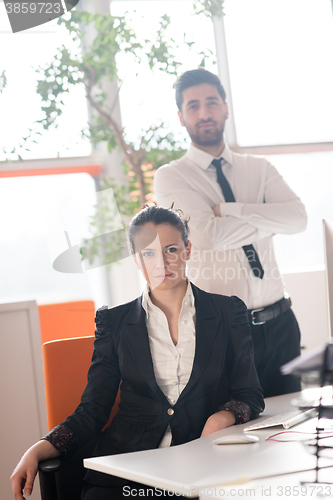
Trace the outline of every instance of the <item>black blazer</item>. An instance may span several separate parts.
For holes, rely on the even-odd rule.
[[[178,445],[200,437],[203,428],[208,417],[219,409],[221,405],[231,400],[246,402],[251,411],[251,418],[256,418],[264,408],[263,396],[254,364],[252,341],[244,303],[236,297],[229,297],[204,292],[192,284],[196,311],[196,346],[193,367],[189,381],[172,410],[167,399],[157,384],[155,378],[141,296],[132,302],[111,309],[103,308],[98,310],[96,316],[96,337],[92,362],[88,375],[88,382],[77,410],[63,422],[73,432],[73,450],[83,445],[101,430],[107,421],[121,381],[121,400],[118,412],[111,425],[102,434],[92,456],[99,456],[157,448],[169,423],[172,431],[173,444]],[[87,477],[90,482],[97,484],[113,484],[113,477],[89,471]]]

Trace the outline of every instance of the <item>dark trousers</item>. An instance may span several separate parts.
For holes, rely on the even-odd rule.
[[[292,375],[283,376],[280,372],[280,367],[300,354],[300,332],[298,324],[293,311],[290,309],[273,320],[268,321],[262,325],[251,325],[251,332],[254,345],[255,359],[255,363],[262,388],[264,392],[264,398],[301,391],[301,387],[300,380]]]
[[[185,497],[175,493],[172,489],[154,488],[142,484],[129,481],[124,481],[127,485],[120,487],[108,487],[93,485],[85,483],[82,494],[81,500],[124,500],[136,497],[136,499],[155,499],[159,498],[160,500],[175,499],[185,499]],[[191,500],[197,500],[199,497],[191,497]]]

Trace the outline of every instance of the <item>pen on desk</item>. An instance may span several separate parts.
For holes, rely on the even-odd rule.
[[[298,424],[309,418],[314,417],[318,414],[318,411],[314,409],[310,409],[291,418],[286,422],[283,423],[283,428],[288,429],[293,426]]]

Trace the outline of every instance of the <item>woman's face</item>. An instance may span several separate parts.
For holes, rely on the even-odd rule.
[[[147,222],[142,228],[134,237],[134,243],[136,252],[135,257],[136,264],[143,274],[150,286],[151,290],[158,288],[159,290],[175,288],[186,279],[186,261],[189,260],[191,251],[191,242],[186,248],[182,237],[181,232],[175,227],[168,223],[156,225]]]

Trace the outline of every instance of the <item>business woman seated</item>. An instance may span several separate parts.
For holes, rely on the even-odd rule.
[[[103,307],[97,311],[94,352],[88,376],[88,382],[80,403],[75,412],[27,451],[17,466],[11,478],[13,492],[16,500],[23,500],[23,489],[26,496],[31,493],[39,461],[59,456],[69,456],[99,433],[107,421],[121,381],[121,401],[118,412],[111,425],[102,434],[92,456],[102,456],[183,444],[235,424],[243,423],[258,416],[264,407],[263,396],[254,365],[252,343],[244,303],[236,297],[229,297],[204,292],[189,282],[185,275],[186,262],[191,256],[191,244],[188,238],[187,224],[178,213],[171,209],[154,206],[145,207],[132,220],[129,227],[129,239],[135,261],[148,283],[142,295],[134,301],[110,309]],[[123,487],[128,481],[88,469],[82,496],[83,500],[99,500],[121,498]]]

